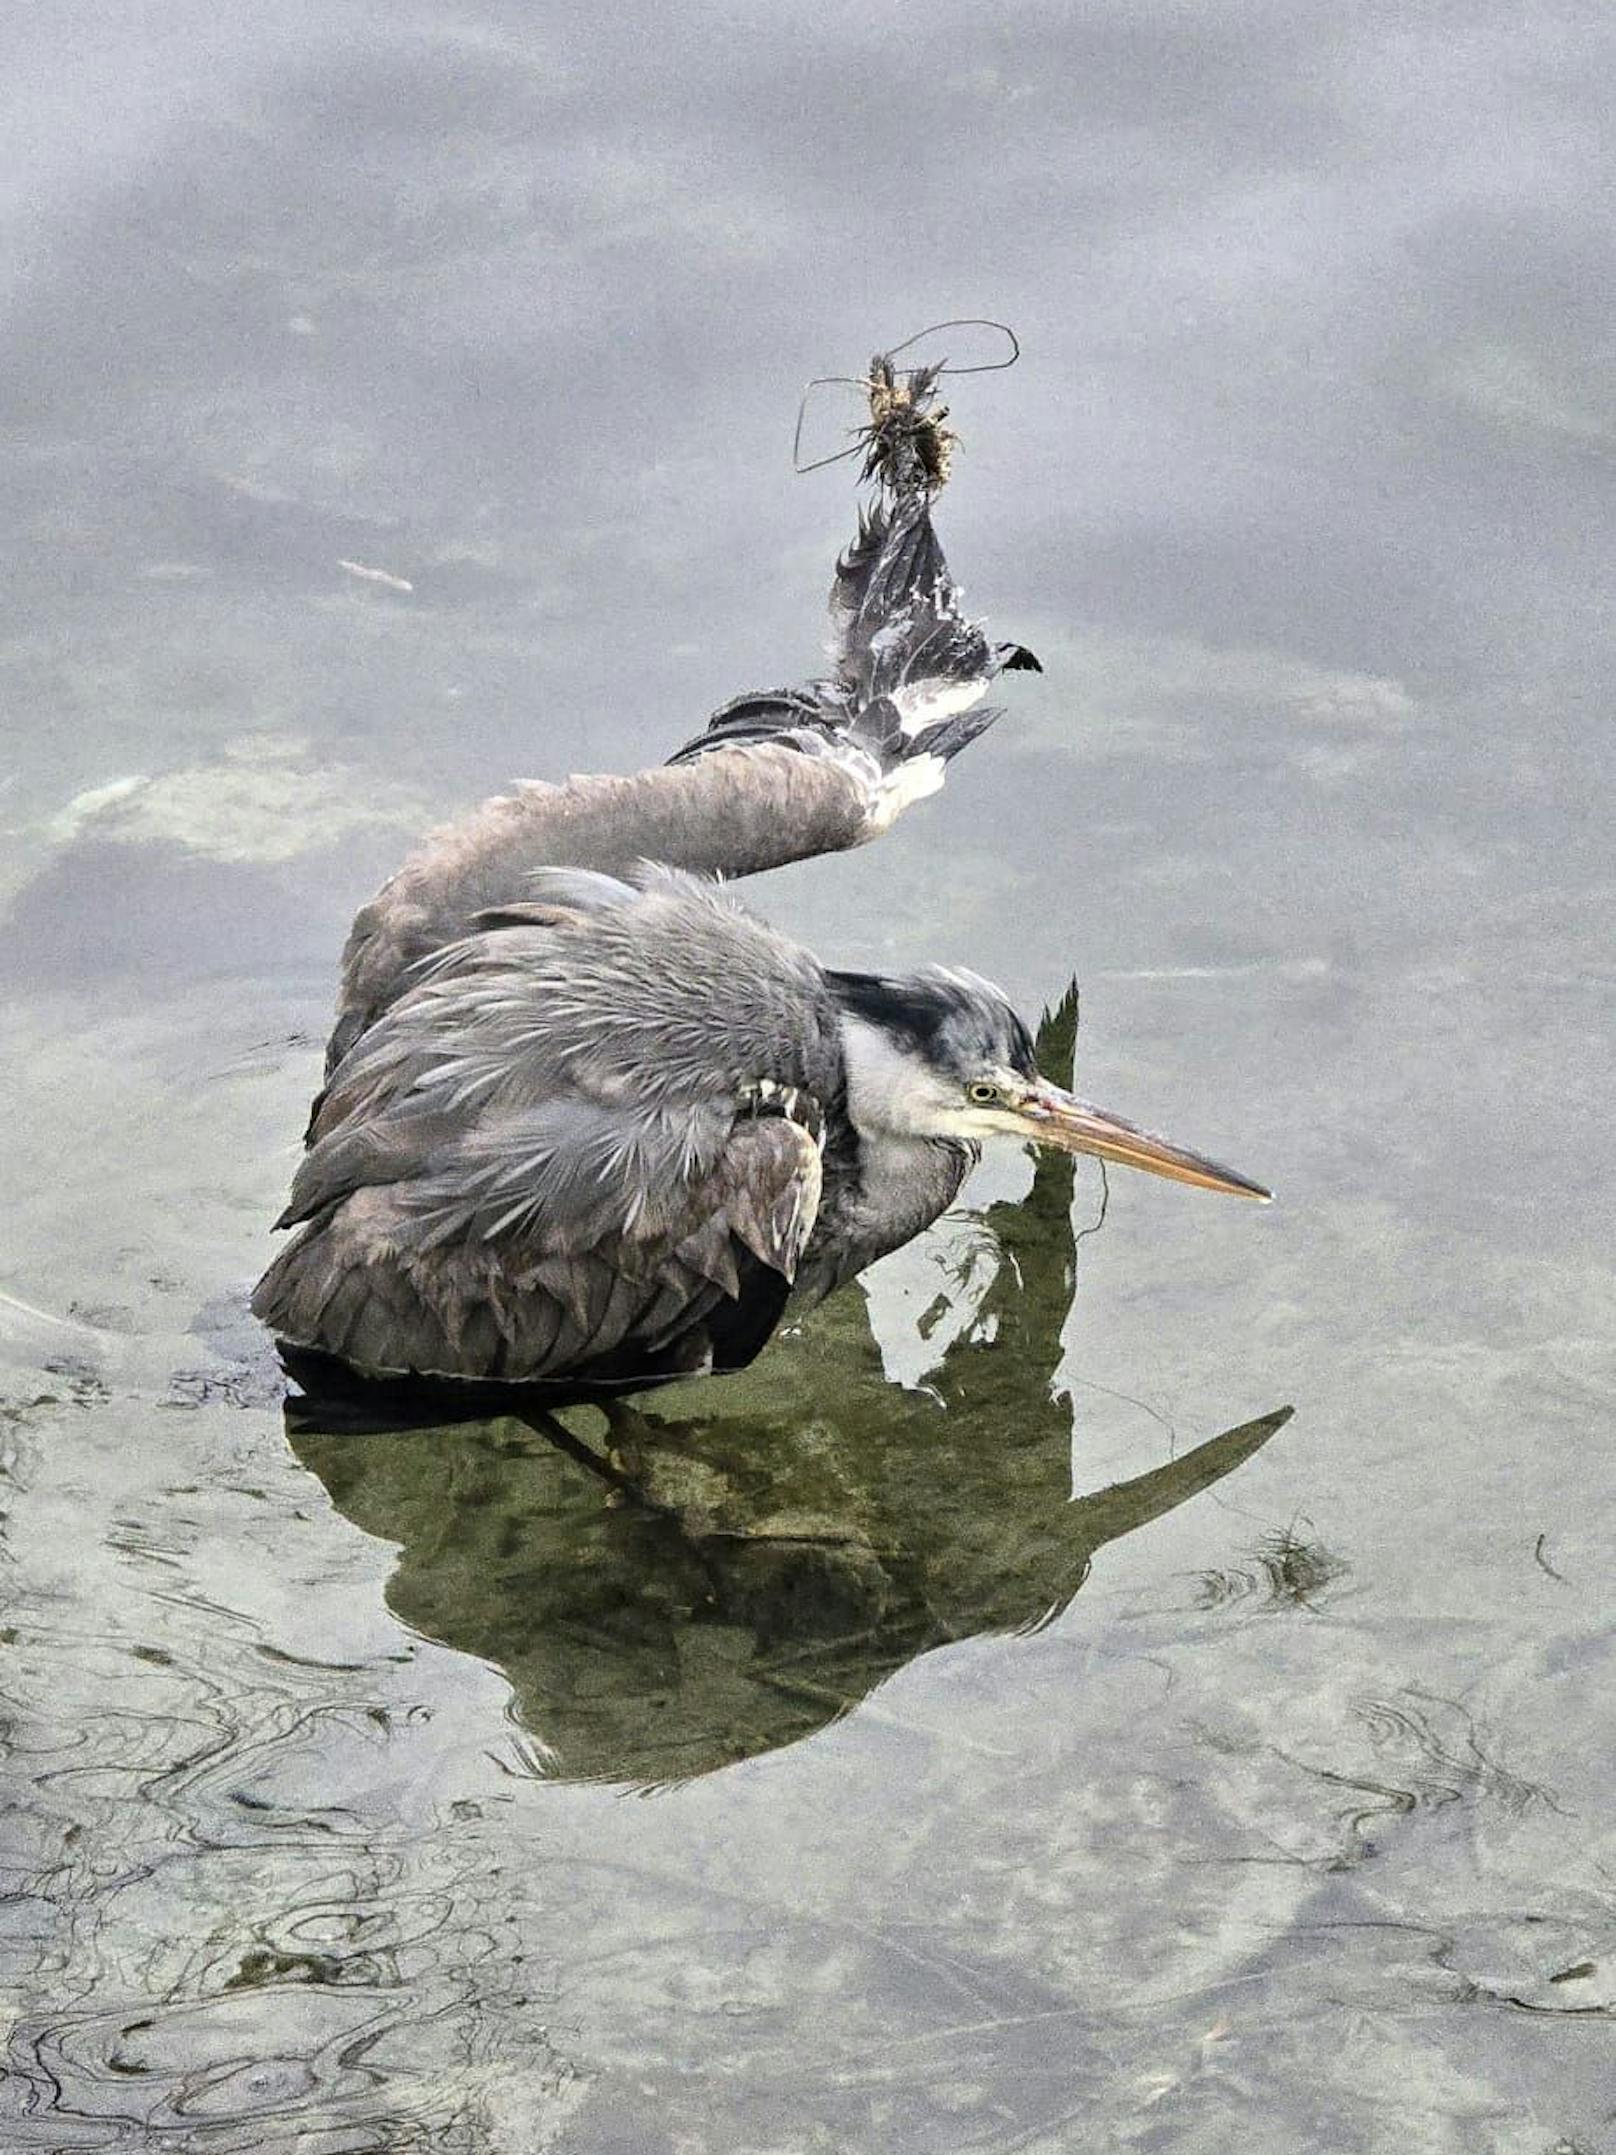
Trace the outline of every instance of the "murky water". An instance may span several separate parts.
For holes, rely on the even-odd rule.
[[[5,1701],[0,1953],[10,2003],[0,2147],[256,2155],[1267,2150],[1606,2155],[1616,2148],[1616,1702],[1610,844],[1608,27],[1583,9],[971,11],[549,16],[497,5],[319,13],[274,0],[245,28],[180,5],[156,21],[48,10],[16,34],[0,128],[7,844],[0,1178],[0,1693]],[[1267,1214],[1131,1178],[998,1161],[945,1230],[821,1312],[741,1381],[661,1397],[617,1435],[653,1515],[513,1425],[354,1440],[290,1433],[242,1304],[291,1168],[347,916],[423,824],[510,777],[653,760],[731,691],[812,670],[827,562],[849,526],[846,474],[787,475],[797,384],[943,313],[1013,318],[1028,357],[955,399],[966,448],[938,521],[971,600],[1047,662],[949,785],[878,847],[758,886],[754,902],[841,960],[971,962],[1036,1010],[1079,974],[1083,1090],[1274,1182]]]

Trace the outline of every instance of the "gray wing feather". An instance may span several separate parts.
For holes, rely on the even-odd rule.
[[[838,562],[830,599],[831,647],[838,682],[846,696],[861,703],[889,695],[909,681],[931,675],[954,676],[984,688],[995,667],[991,648],[979,627],[962,616],[957,591],[923,497],[910,497],[890,506],[880,500],[862,519],[858,537]]]
[[[985,728],[994,714],[972,710],[996,672],[1038,663],[1021,645],[992,644],[964,613],[931,519],[928,495],[905,490],[862,514],[855,539],[837,563],[830,601],[832,675],[806,684],[737,697],[663,766],[631,776],[572,777],[563,784],[527,783],[431,835],[357,917],[345,950],[337,1014],[327,1054],[327,1074],[409,986],[409,969],[421,957],[464,935],[491,909],[509,915],[538,902],[528,878],[548,865],[618,877],[643,860],[730,879],[857,845],[880,833],[907,804],[938,787],[944,764]]]
[[[737,1123],[712,1164],[674,1189],[655,1217],[610,1229],[591,1247],[560,1244],[545,1221],[517,1224],[479,1240],[418,1245],[406,1191],[362,1191],[309,1223],[265,1275],[254,1298],[254,1309],[280,1338],[338,1356],[373,1375],[406,1372],[529,1382],[583,1372],[632,1346],[652,1356],[741,1292],[736,1253],[743,1248],[789,1284],[818,1214],[820,1150],[806,1130],[780,1116]]]
[[[655,1351],[743,1292],[745,1266],[752,1261],[791,1281],[820,1201],[820,1154],[813,1137],[783,1116],[742,1116],[742,1090],[761,1075],[827,1099],[840,1081],[835,1012],[815,962],[692,879],[649,870],[638,885],[595,878],[566,892],[551,878],[541,899],[546,921],[488,930],[433,956],[422,979],[342,1061],[326,1094],[284,1219],[302,1230],[261,1281],[253,1306],[282,1339],[338,1355],[363,1368],[524,1379],[564,1373],[636,1346]]]
[[[633,873],[644,861],[728,880],[856,845],[868,836],[868,774],[800,754],[787,742],[732,745],[725,753],[620,777],[575,777],[562,784],[527,782],[431,835],[355,918],[343,955],[338,1014],[325,1058],[328,1077],[375,1020],[413,986],[412,969],[420,960],[469,934],[486,913],[553,901],[538,894],[565,869],[565,886],[553,902],[587,911],[590,886]]]
[[[835,759],[869,783],[891,782],[902,763],[922,756],[949,759],[992,722],[990,713],[963,727],[959,715],[981,700],[992,678],[1004,669],[1038,669],[1038,660],[1021,645],[994,644],[965,614],[923,494],[905,494],[892,501],[882,498],[862,514],[855,541],[838,560],[829,600],[831,676],[804,686],[743,695],[719,709],[706,730],[673,760],[696,757],[726,743],[783,740],[801,752]]]

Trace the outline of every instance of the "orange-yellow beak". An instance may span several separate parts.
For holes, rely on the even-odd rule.
[[[1256,1182],[1197,1153],[1142,1130],[1046,1082],[1038,1080],[1012,1110],[1026,1135],[1039,1143],[1141,1169],[1186,1184],[1268,1202],[1273,1193]]]

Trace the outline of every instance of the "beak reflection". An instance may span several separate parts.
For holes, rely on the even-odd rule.
[[[1083,1153],[1144,1170],[1186,1184],[1269,1203],[1272,1191],[1235,1171],[1161,1137],[1153,1135],[1050,1084],[1040,1082],[1018,1105],[1016,1113],[1027,1135],[1036,1142],[1074,1153]]]

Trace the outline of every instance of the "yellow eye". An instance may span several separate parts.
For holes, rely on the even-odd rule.
[[[967,1097],[973,1104],[986,1105],[998,1102],[1002,1097],[999,1087],[989,1082],[974,1082],[967,1087]]]

